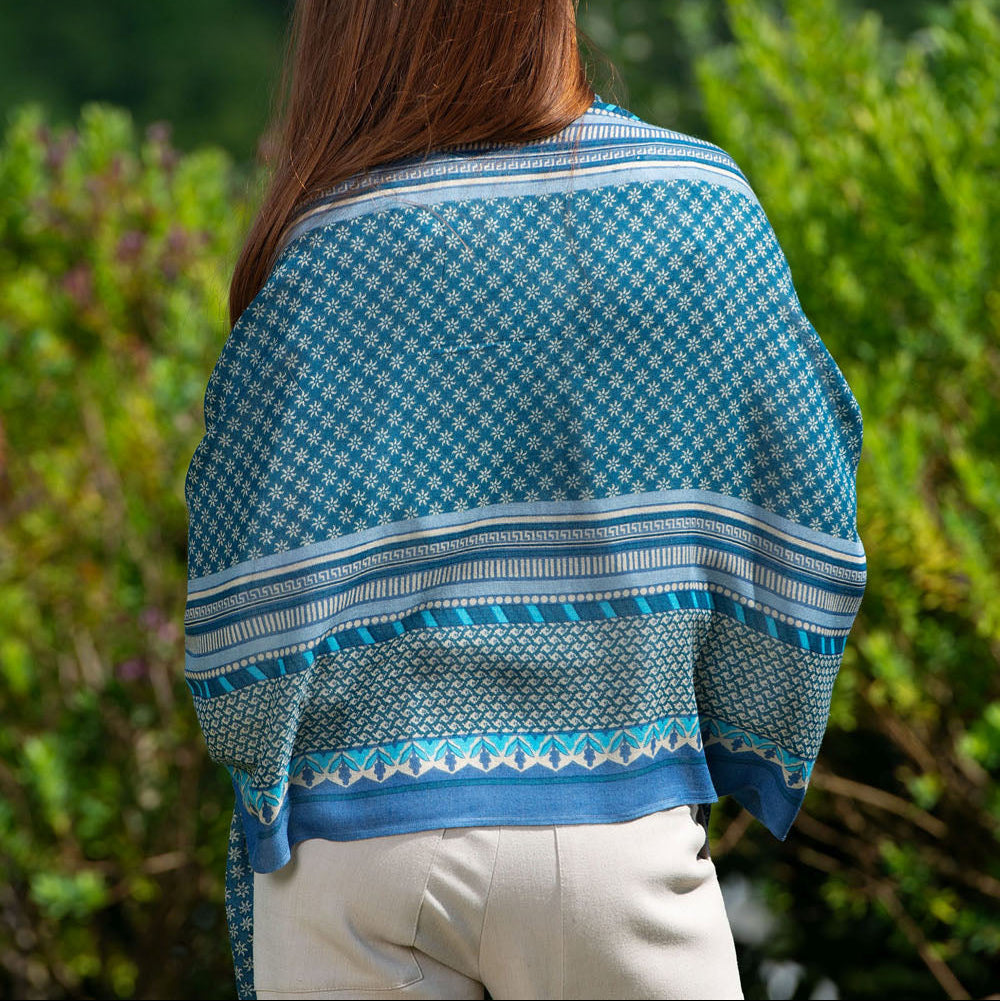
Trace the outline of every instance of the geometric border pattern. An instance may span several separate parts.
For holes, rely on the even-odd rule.
[[[536,766],[554,773],[574,765],[590,770],[609,763],[625,766],[632,762],[686,746],[701,751],[705,744],[719,743],[731,751],[750,752],[779,767],[789,790],[806,787],[813,763],[769,740],[727,722],[693,715],[672,716],[633,726],[552,733],[501,733],[402,740],[380,745],[328,752],[310,752],[292,757],[289,780],[265,789],[256,788],[247,774],[235,768],[229,769],[247,811],[265,825],[276,821],[290,784],[310,790],[326,783],[345,790],[360,786],[378,785],[399,774],[415,777],[435,772],[454,774],[468,768],[486,774],[503,765],[522,772]]]
[[[204,699],[307,668],[317,655],[391,639],[411,629],[516,622],[562,622],[692,608],[716,611],[797,648],[822,655],[841,653],[864,592],[866,560],[862,544],[806,529],[745,501],[708,491],[665,491],[588,501],[495,505],[390,524],[241,565],[190,583],[185,620],[186,673],[191,693]]]
[[[681,590],[662,587],[635,589],[617,589],[584,602],[537,603],[512,599],[502,604],[479,602],[470,605],[453,599],[426,602],[394,622],[373,624],[334,632],[303,650],[285,650],[271,660],[240,666],[209,676],[187,676],[187,686],[196,698],[213,698],[256,683],[308,670],[316,658],[343,650],[390,640],[409,631],[479,624],[542,622],[550,623],[618,618],[631,615],[645,615],[680,609],[714,611],[783,642],[814,654],[843,656],[848,631],[832,636],[787,620],[783,615],[763,611],[751,600],[743,601],[728,588],[712,584]]]

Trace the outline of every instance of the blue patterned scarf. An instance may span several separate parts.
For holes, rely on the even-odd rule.
[[[253,874],[283,867],[295,842],[311,837],[349,839],[439,827],[612,821],[730,794],[781,840],[797,815],[825,731],[833,685],[866,582],[866,556],[856,529],[856,471],[862,443],[861,412],[840,370],[803,312],[777,239],[744,174],[717,145],[651,125],[600,99],[559,135],[525,145],[479,144],[395,162],[337,186],[300,214],[266,283],[232,329],[204,392],[206,433],[193,454],[185,485],[189,522],[186,676],[210,754],[230,771],[236,794],[226,895],[240,997],[252,997]]]

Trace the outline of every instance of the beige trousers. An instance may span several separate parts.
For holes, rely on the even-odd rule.
[[[448,828],[350,841],[307,840],[296,845],[284,869],[254,877],[254,967],[257,998],[483,999],[485,987],[494,999],[542,998],[743,999],[735,947],[713,861],[697,857],[706,835],[693,806],[684,805],[625,822],[571,825]]]

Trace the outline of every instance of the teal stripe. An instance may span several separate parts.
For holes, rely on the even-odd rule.
[[[454,787],[491,784],[496,785],[541,785],[552,784],[605,783],[625,780],[665,768],[678,766],[690,768],[692,764],[691,758],[678,759],[667,757],[649,765],[637,768],[622,766],[622,773],[615,774],[560,775],[556,773],[549,776],[531,777],[521,774],[509,777],[489,777],[462,779],[456,778],[423,781],[419,787],[413,785],[389,787],[330,794],[296,794],[296,801],[346,800],[360,799],[408,792],[417,789],[422,790],[436,786]],[[258,838],[267,837],[269,832],[265,827],[258,832]]]

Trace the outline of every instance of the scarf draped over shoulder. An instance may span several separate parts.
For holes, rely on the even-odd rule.
[[[345,839],[448,826],[607,822],[730,795],[781,840],[800,808],[827,724],[832,690],[866,582],[866,556],[856,528],[856,472],[862,444],[861,409],[800,304],[784,254],[748,181],[726,152],[707,142],[651,125],[600,99],[564,133],[529,145],[480,144],[395,163],[335,188],[300,217],[265,284],[230,333],[205,389],[205,429],[184,482],[189,518],[186,676],[210,755],[231,773],[236,801],[227,891],[241,996],[251,996],[252,874],[282,867],[305,837]]]

